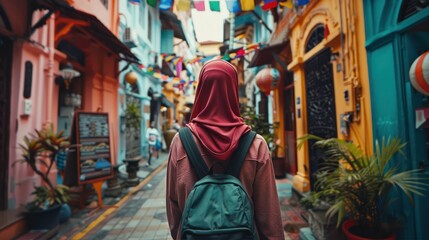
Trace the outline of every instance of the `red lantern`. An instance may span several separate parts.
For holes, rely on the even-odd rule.
[[[280,78],[280,74],[278,70],[274,68],[265,68],[258,72],[255,78],[256,78],[256,83],[259,89],[263,92],[269,95],[270,91],[276,88],[278,84]]]
[[[426,51],[426,52],[419,56],[413,63],[411,67],[409,72],[410,78],[411,83],[414,88],[421,93],[427,95],[429,95],[429,51]]]

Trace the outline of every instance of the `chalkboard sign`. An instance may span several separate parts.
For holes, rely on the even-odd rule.
[[[79,184],[89,183],[99,181],[113,177],[113,170],[111,160],[111,151],[109,129],[108,113],[78,112],[75,115],[75,124],[77,151],[77,158],[78,180]]]

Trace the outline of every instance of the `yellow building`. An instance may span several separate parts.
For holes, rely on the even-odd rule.
[[[333,0],[311,1],[308,5],[297,7],[295,11],[288,11],[279,22],[268,47],[260,49],[258,53],[260,62],[256,66],[270,63],[280,71],[280,83],[274,91],[274,120],[280,123],[278,134],[281,146],[285,146],[286,151],[279,151],[278,156],[285,157],[285,170],[293,175],[293,184],[296,189],[302,192],[309,191],[314,183],[313,174],[320,166],[323,157],[321,152],[315,151],[306,143],[300,150],[296,149],[298,139],[306,134],[311,134],[326,138],[335,137],[352,141],[358,144],[367,152],[372,152],[372,132],[369,89],[362,1],[347,0],[341,1]]]

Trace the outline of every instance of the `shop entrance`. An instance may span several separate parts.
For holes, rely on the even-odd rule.
[[[295,113],[295,109],[293,76],[293,72],[287,72],[285,79],[286,85],[283,92],[284,100],[284,115],[283,119],[284,123],[285,138],[286,148],[286,169],[289,174],[295,175],[297,170],[296,143],[296,132]]]
[[[330,61],[331,57],[331,51],[328,47],[304,63],[305,72],[306,103],[307,121],[307,125],[308,133],[314,135],[324,138],[330,138],[337,137],[336,112],[332,64]],[[309,157],[310,179],[311,189],[313,190],[315,179],[314,174],[321,166],[324,160],[324,156],[322,152],[312,148],[313,142],[309,141]]]

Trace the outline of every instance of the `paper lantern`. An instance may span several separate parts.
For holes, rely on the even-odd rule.
[[[419,56],[413,63],[410,69],[409,74],[411,83],[414,88],[421,93],[427,95],[429,95],[429,51],[426,51],[426,52]]]
[[[138,79],[138,77],[136,73],[132,71],[129,71],[125,76],[125,78],[124,76],[126,82],[132,85],[136,84],[136,83]]]
[[[280,78],[280,74],[278,70],[274,68],[265,68],[258,72],[255,78],[256,78],[256,83],[258,87],[260,90],[268,95],[270,91],[276,88],[278,84]]]

